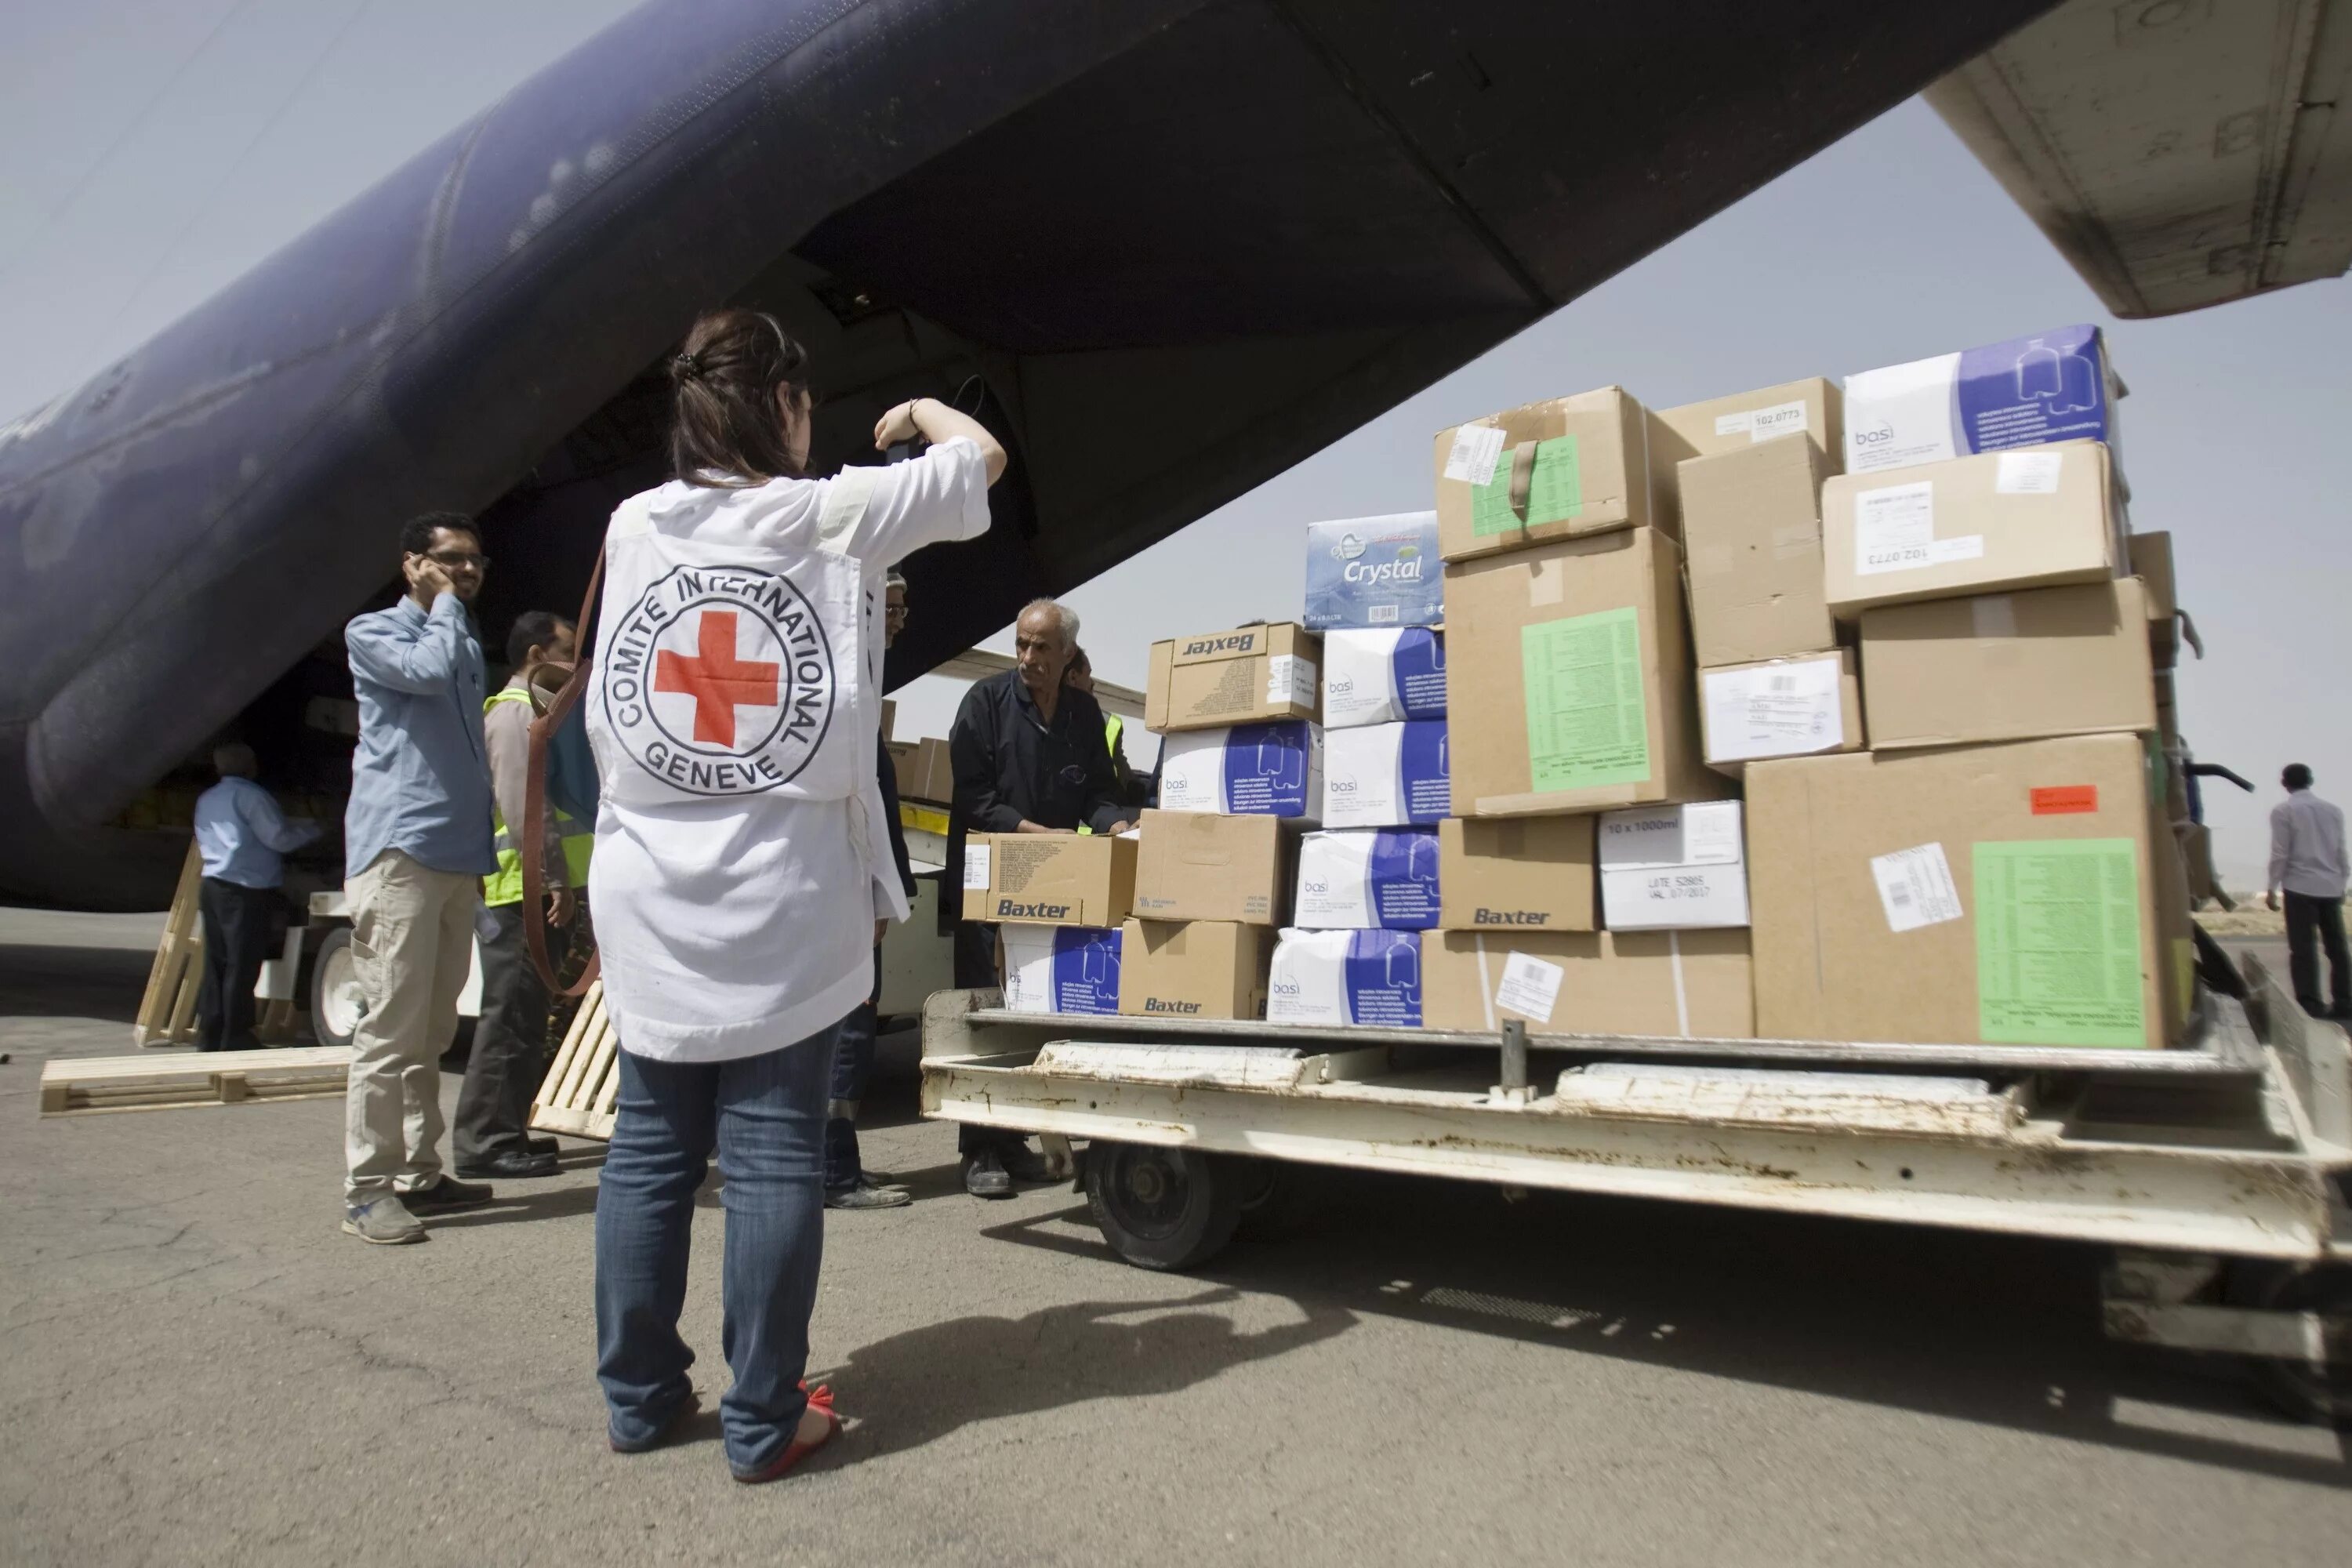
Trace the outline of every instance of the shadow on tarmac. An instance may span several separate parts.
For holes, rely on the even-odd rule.
[[[61,1017],[99,1019],[128,1025],[133,1023],[155,958],[153,952],[124,948],[0,943],[0,1017]]]

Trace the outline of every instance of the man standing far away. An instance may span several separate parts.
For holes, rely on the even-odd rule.
[[[2314,1017],[2352,1022],[2352,955],[2347,955],[2342,912],[2347,880],[2344,820],[2341,809],[2313,794],[2311,768],[2295,763],[2284,769],[2280,781],[2289,795],[2272,812],[2272,846],[2264,900],[2271,910],[2279,910],[2284,893],[2292,984],[2298,1004]],[[2323,1003],[2318,983],[2318,948],[2324,944],[2330,972],[2330,997]]]
[[[491,1188],[463,1182],[442,1171],[438,1058],[455,1036],[457,1000],[469,973],[481,878],[497,870],[490,825],[494,808],[483,731],[485,662],[466,606],[478,595],[488,564],[472,521],[457,513],[425,513],[403,526],[400,550],[408,593],[391,608],[354,617],[345,633],[361,721],[346,821],[346,895],[352,920],[352,956],[365,1010],[354,1032],[347,1100],[345,1232],[381,1245],[425,1240],[420,1215],[489,1203]]]
[[[1113,833],[1131,826],[1138,814],[1120,804],[1101,711],[1093,696],[1067,688],[1064,678],[1077,648],[1078,617],[1055,601],[1038,598],[1024,609],[1015,624],[1015,667],[971,686],[949,734],[954,796],[946,889],[961,889],[963,840],[966,833]],[[1008,1197],[1013,1180],[1045,1180],[1045,1164],[1018,1132],[961,1124],[958,1136],[967,1191],[977,1197]],[[995,927],[968,921],[957,928],[956,982],[962,989],[996,985]]]
[[[538,917],[561,932],[572,921],[587,876],[595,827],[550,805],[539,853],[549,891],[543,910],[525,909],[520,826],[529,776],[530,728],[551,686],[560,688],[575,658],[575,629],[571,622],[543,610],[520,616],[508,637],[509,683],[488,699],[482,716],[494,805],[491,824],[498,869],[481,881],[486,927],[481,945],[481,1007],[452,1131],[458,1176],[519,1179],[551,1176],[559,1171],[554,1140],[530,1138],[528,1124],[532,1098],[546,1072],[550,996],[530,959],[525,921]],[[563,941],[550,941],[550,952],[562,952]]]
[[[316,823],[287,820],[268,791],[255,781],[258,764],[251,747],[235,742],[216,747],[212,757],[220,781],[199,796],[194,810],[194,838],[201,863],[199,906],[203,934],[203,969],[196,1009],[196,1048],[201,1051],[257,1048],[254,994],[261,969],[283,938],[282,856],[318,839],[321,830]]]

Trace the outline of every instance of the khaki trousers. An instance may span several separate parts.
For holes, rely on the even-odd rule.
[[[367,1009],[355,1032],[347,1095],[347,1194],[352,1202],[432,1185],[443,1172],[438,1148],[443,1131],[438,1059],[455,1039],[458,1000],[468,977],[481,881],[477,875],[433,870],[395,849],[386,851],[345,884],[353,926],[351,953]]]

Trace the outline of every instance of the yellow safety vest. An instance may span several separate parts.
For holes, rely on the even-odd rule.
[[[521,901],[524,892],[522,863],[506,823],[493,800],[494,845],[498,864],[498,871],[483,878],[483,902],[494,908]],[[593,824],[583,825],[550,801],[549,805],[561,837],[569,887],[578,889],[585,886],[593,842]],[[500,689],[485,700],[485,714],[500,702],[530,702],[527,692],[510,686]]]
[[[1118,754],[1120,742],[1123,733],[1123,717],[1118,714],[1110,714],[1106,717],[1106,737],[1108,749],[1115,760]]]

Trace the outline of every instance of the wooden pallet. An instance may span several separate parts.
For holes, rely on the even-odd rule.
[[[40,1109],[42,1116],[245,1103],[248,1101],[335,1097],[345,1094],[351,1054],[349,1047],[331,1047],[213,1053],[189,1053],[175,1057],[139,1056],[50,1059],[42,1068]]]
[[[145,1047],[187,1045],[194,1038],[194,1014],[202,982],[204,944],[200,908],[201,857],[191,842],[133,1027],[133,1044]],[[257,998],[255,1034],[263,1042],[277,1042],[293,1037],[297,1007],[291,1000]],[[299,937],[291,932],[280,963],[299,963]]]
[[[586,993],[543,1083],[534,1098],[530,1124],[535,1130],[608,1142],[613,1132],[618,1088],[617,1037],[606,1016],[603,986],[597,982]]]

